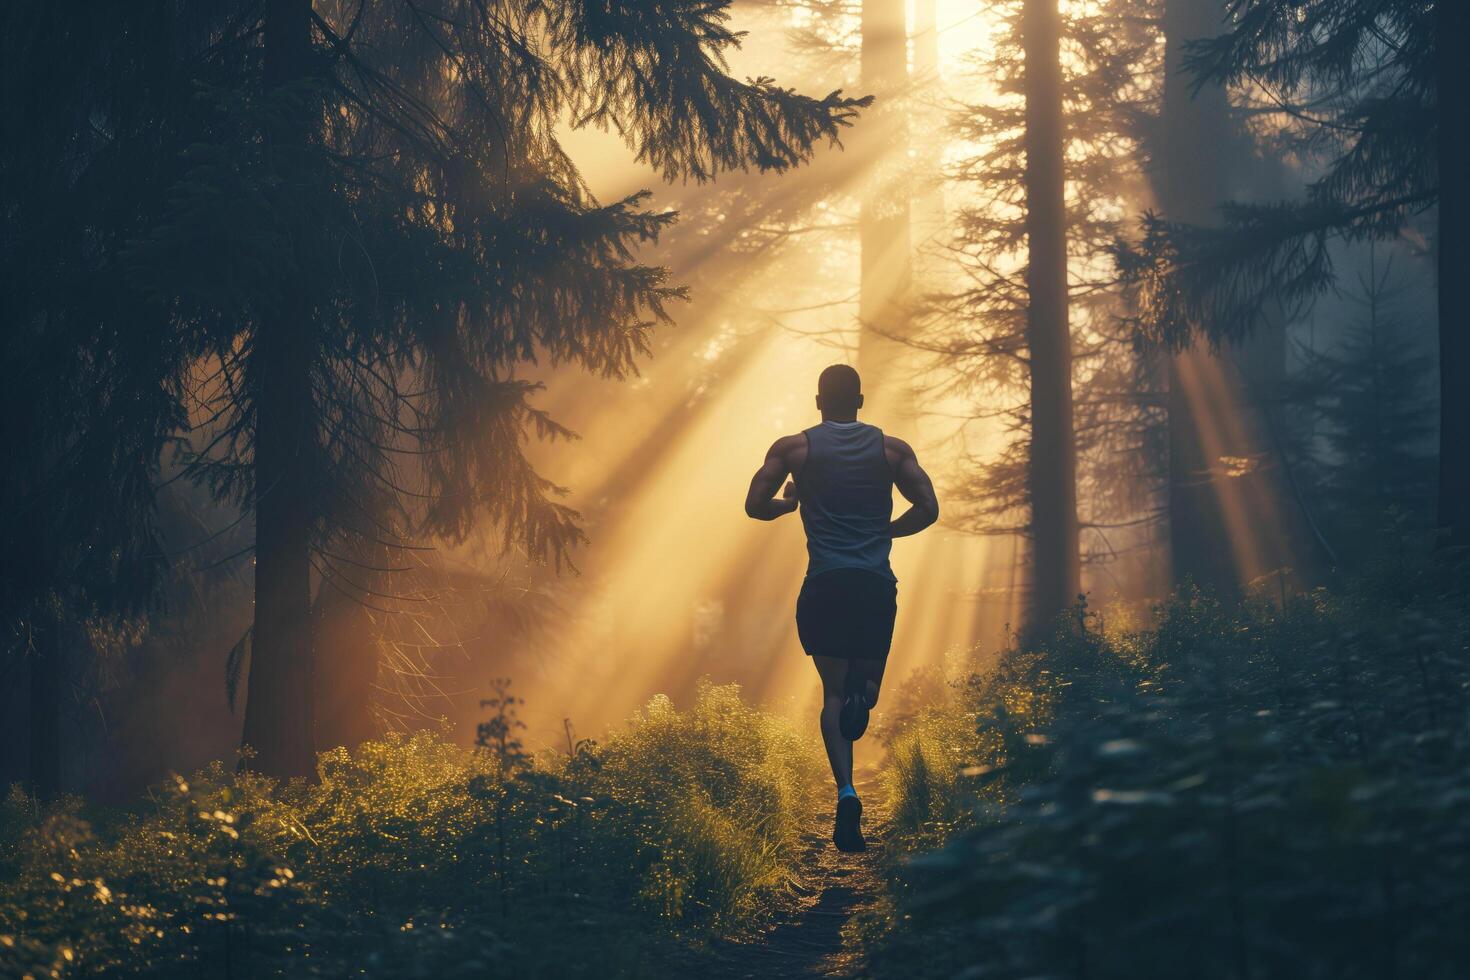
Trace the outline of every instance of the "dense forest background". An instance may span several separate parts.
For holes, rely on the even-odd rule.
[[[753,943],[800,905],[814,875],[804,843],[818,770],[809,733],[819,696],[791,617],[805,562],[796,524],[754,525],[739,513],[748,477],[773,439],[812,424],[815,375],[833,361],[860,368],[870,421],[912,443],[940,489],[942,526],[894,548],[901,610],[872,752],[885,848],[829,972],[883,976],[1463,976],[1470,956],[1455,924],[1469,915],[1470,630],[1462,556],[1470,541],[1467,310],[1456,280],[1470,227],[1456,161],[1466,153],[1467,12],[1442,0],[680,0],[670,2],[281,0],[76,4],[22,1],[0,11],[0,184],[7,456],[0,509],[0,779],[14,787],[0,819],[0,967],[31,975],[582,973],[719,973],[721,943]]]

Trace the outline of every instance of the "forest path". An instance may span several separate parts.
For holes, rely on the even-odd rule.
[[[883,856],[886,815],[875,773],[859,773],[855,783],[864,804],[862,824],[868,850],[857,854],[840,853],[831,843],[834,800],[823,791],[812,802],[813,813],[806,833],[799,906],[776,921],[763,935],[737,942],[729,941],[715,945],[709,965],[700,971],[701,980],[785,980],[789,978],[852,977],[861,965],[860,952],[844,946],[843,929],[855,916],[876,906],[885,892],[880,868]]]

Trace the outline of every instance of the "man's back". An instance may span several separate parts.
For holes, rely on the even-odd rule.
[[[862,423],[825,421],[804,431],[807,446],[806,456],[795,476],[801,518],[806,532],[809,561],[808,577],[839,568],[862,569],[893,580],[890,564],[893,472],[885,451],[885,440],[880,428]]]

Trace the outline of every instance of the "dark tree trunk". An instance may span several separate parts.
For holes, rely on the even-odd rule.
[[[321,749],[343,746],[352,748],[378,735],[373,712],[373,689],[378,673],[378,628],[368,607],[332,585],[324,583],[318,594],[315,606],[314,636],[316,653],[313,661],[315,698],[316,742]],[[368,570],[359,568],[356,572],[369,581],[363,583],[372,589],[380,584]],[[372,557],[360,549],[365,560]]]
[[[284,284],[280,307],[261,319],[255,331],[250,363],[256,400],[255,465],[256,499],[256,595],[255,620],[242,742],[253,749],[256,756],[245,765],[275,776],[309,775],[314,769],[311,668],[310,551],[314,519],[309,473],[315,435],[311,377],[311,313],[303,282]],[[304,78],[310,70],[310,0],[267,0],[264,17],[264,85],[268,91]],[[266,136],[278,170],[301,165],[300,155],[309,137],[309,119],[303,116],[279,123]]]
[[[31,625],[31,648],[29,655],[29,780],[32,795],[41,800],[53,800],[59,795],[61,782],[61,716],[64,669],[58,626],[54,616],[48,613],[35,616]]]
[[[894,101],[904,93],[908,82],[906,6],[904,0],[863,0],[861,18],[861,88],[878,100],[852,136],[852,151],[858,154],[864,187],[859,218],[860,258],[859,318],[861,325],[858,362],[869,409],[884,413],[902,406],[895,390],[904,381],[898,367],[905,346],[891,338],[907,335],[907,306],[911,275],[910,191],[904,178],[907,165],[907,126],[902,110]]]
[[[1021,25],[1025,65],[1025,167],[1028,305],[1026,330],[1030,363],[1031,438],[1028,477],[1033,555],[1030,626],[1043,629],[1075,602],[1079,588],[1079,535],[1076,507],[1076,468],[1071,367],[1072,361],[1067,273],[1063,103],[1060,52],[1061,21],[1056,0],[1026,0]]]
[[[1470,547],[1470,301],[1463,283],[1456,281],[1470,265],[1470,194],[1464,174],[1464,162],[1470,154],[1470,119],[1465,100],[1470,98],[1470,64],[1465,57],[1465,45],[1470,43],[1470,4],[1442,0],[1437,4],[1438,100],[1440,129],[1438,170],[1440,178],[1438,261],[1440,400],[1440,450],[1438,492],[1438,524],[1448,532],[1447,544]]]
[[[1166,44],[1160,186],[1160,207],[1167,220],[1205,226],[1218,221],[1217,208],[1226,197],[1223,148],[1229,137],[1228,102],[1223,87],[1208,84],[1193,92],[1193,78],[1182,68],[1187,42],[1218,35],[1223,17],[1221,0],[1167,0],[1163,16]],[[1237,589],[1238,578],[1219,496],[1212,475],[1215,461],[1206,449],[1203,432],[1214,421],[1189,398],[1190,390],[1200,391],[1205,374],[1217,369],[1207,351],[1193,348],[1170,358],[1168,366],[1168,506],[1172,578],[1177,586],[1190,581],[1206,589],[1227,594]]]
[[[320,608],[316,623],[315,692],[316,743],[323,749],[341,746],[352,748],[377,736],[372,694],[378,671],[377,635],[369,611],[359,604],[334,593]]]
[[[1246,387],[1242,399],[1250,409],[1251,433],[1254,443],[1246,451],[1267,455],[1273,464],[1262,468],[1245,481],[1256,495],[1261,508],[1274,515],[1261,546],[1261,557],[1269,569],[1291,566],[1300,582],[1316,581],[1335,564],[1336,554],[1316,521],[1311,500],[1301,484],[1288,437],[1288,336],[1289,310],[1273,300],[1266,320],[1241,346],[1236,360]],[[1247,139],[1236,139],[1242,147],[1240,169],[1249,182],[1247,193],[1262,201],[1279,201],[1292,197],[1291,174],[1287,164],[1279,159],[1258,157]]]

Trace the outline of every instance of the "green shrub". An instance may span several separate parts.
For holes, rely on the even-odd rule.
[[[661,914],[726,928],[761,913],[763,906],[792,883],[806,817],[805,802],[822,769],[811,744],[786,723],[743,704],[734,685],[718,687],[702,684],[691,711],[679,713],[665,697],[655,697],[627,730],[614,736],[595,756],[585,783],[592,795],[610,802],[597,816],[605,825],[601,836],[609,842],[610,856],[622,866],[640,869],[645,878],[638,894]]]
[[[991,794],[974,794],[969,828],[908,863],[894,883],[903,923],[875,952],[877,976],[964,975],[973,977],[1242,978],[1464,977],[1470,971],[1470,671],[1470,614],[1459,577],[1399,566],[1391,575],[1372,575],[1334,594],[1324,592],[1230,610],[1194,594],[1161,608],[1154,629],[1126,635],[1059,635],[1035,663],[1052,677],[1049,718],[1027,739],[1012,720],[978,710],[978,725],[994,735],[966,765],[994,765]]]
[[[368,975],[413,977],[508,975],[558,977],[649,974],[682,932],[738,931],[752,926],[782,899],[795,874],[804,798],[818,769],[812,748],[782,723],[743,704],[735,688],[705,687],[686,713],[659,697],[603,747],[584,742],[574,757],[527,758],[459,747],[432,732],[398,735],[320,755],[317,782],[282,785],[215,766],[155,790],[136,811],[85,818],[78,800],[39,810],[21,794],[12,793],[0,815],[0,976]]]
[[[318,904],[274,845],[279,830],[271,825],[279,810],[268,802],[269,783],[249,777],[226,777],[217,766],[155,792],[144,814],[120,816],[111,828],[99,829],[81,817],[79,801],[65,801],[44,811],[11,842],[19,858],[0,895],[0,965],[6,975],[64,976],[132,973],[158,975],[185,972],[185,963],[213,962],[227,969],[251,964],[268,969],[283,966],[317,917]],[[13,795],[8,806],[30,806]]]
[[[1048,720],[1055,693],[1045,660],[1034,653],[1006,652],[989,668],[945,685],[942,694],[920,709],[890,738],[883,777],[891,832],[903,850],[923,850],[943,845],[957,832],[973,825],[986,809],[1005,800],[1005,784],[994,778],[1017,749]]]

